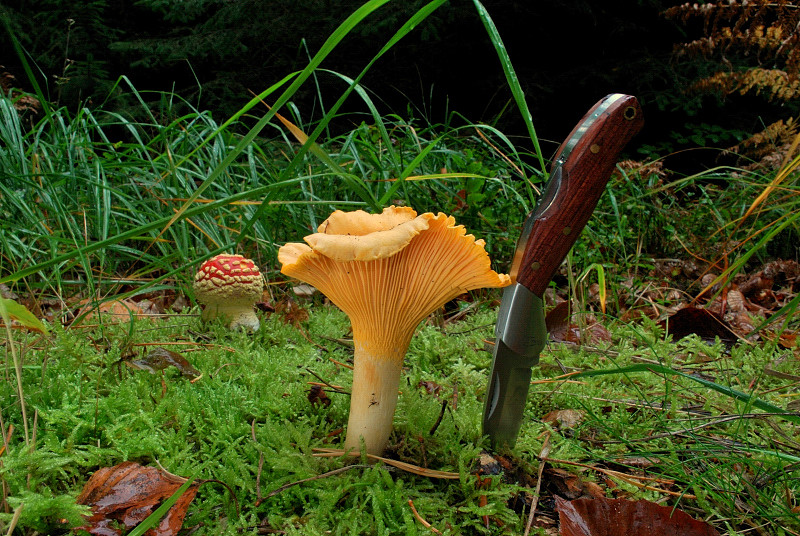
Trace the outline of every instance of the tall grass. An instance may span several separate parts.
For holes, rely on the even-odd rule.
[[[241,139],[233,122],[221,129],[208,112],[192,110],[165,125],[132,121],[118,114],[82,109],[73,118],[66,109],[55,110],[50,123],[26,129],[8,98],[0,99],[0,139],[10,150],[0,152],[4,180],[0,183],[3,217],[1,282],[24,280],[33,287],[50,286],[59,296],[69,284],[91,285],[94,281],[144,283],[181,267],[190,266],[217,251],[237,249],[268,266],[274,264],[276,245],[300,238],[334,209],[372,208],[349,188],[344,176],[359,182],[372,198],[386,197],[385,204],[401,202],[422,210],[452,210],[469,198],[473,205],[463,209],[459,222],[484,227],[475,202],[486,197],[496,200],[497,232],[506,237],[532,203],[518,184],[525,179],[516,176],[526,165],[506,138],[496,139],[494,148],[474,131],[492,132],[480,125],[449,129],[394,117],[363,117],[355,129],[316,147],[327,156],[327,163],[310,153],[294,173],[286,172],[299,145],[285,134],[280,124],[268,124],[273,138],[255,138],[210,183],[207,178],[230,156]],[[517,160],[513,166],[498,158],[497,151],[504,149]],[[509,241],[498,243],[498,251],[508,253]]]
[[[453,129],[380,114],[359,81],[375,62],[442,4],[442,0],[427,3],[398,30],[355,78],[319,70],[320,63],[362,20],[388,2],[372,0],[348,17],[311,59],[307,67],[270,86],[222,124],[209,114],[167,94],[162,100],[166,107],[158,117],[175,119],[161,122],[145,104],[146,99],[123,76],[116,87],[141,105],[139,119],[102,109],[47,109],[34,125],[25,125],[6,97],[0,105],[0,142],[9,149],[0,151],[2,169],[3,231],[0,241],[0,282],[47,289],[58,296],[69,295],[74,284],[94,293],[96,285],[125,283],[141,290],[162,281],[185,277],[184,269],[218,252],[237,250],[269,268],[275,262],[276,244],[300,238],[335,208],[376,210],[393,203],[407,204],[419,210],[465,210],[460,223],[492,230],[492,249],[508,256],[514,240],[508,236],[535,200],[531,184],[542,179],[543,171],[531,168],[522,153],[509,139],[486,125],[469,125]],[[276,119],[286,115],[299,121],[305,112],[292,105],[291,96],[312,76],[336,76],[345,82],[343,95],[321,116],[297,126],[303,136],[298,143]],[[354,92],[370,113],[355,119],[359,126],[338,138],[319,140],[347,98]],[[486,198],[495,200],[494,207],[481,211],[477,203]]]

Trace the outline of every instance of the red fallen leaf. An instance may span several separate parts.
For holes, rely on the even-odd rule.
[[[124,530],[130,530],[145,519],[164,501],[176,492],[187,480],[151,467],[145,467],[133,462],[124,462],[116,466],[101,468],[93,474],[78,497],[77,502],[91,507],[92,514],[85,517],[87,524],[78,528],[96,536],[120,536]],[[181,528],[189,506],[197,491],[199,484],[192,484],[175,503],[161,521],[158,526],[145,532],[146,536],[175,536]]]
[[[731,346],[740,340],[738,336],[725,321],[707,309],[698,308],[689,306],[679,310],[664,321],[660,322],[660,326],[672,334],[674,342],[691,334],[696,334],[704,340],[713,342],[717,336],[726,345]]]
[[[561,536],[719,536],[718,532],[709,524],[696,520],[684,512],[645,500],[631,501],[624,499],[609,499],[605,498],[566,500],[556,496],[556,505],[559,515]]]

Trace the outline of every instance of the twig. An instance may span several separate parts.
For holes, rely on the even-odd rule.
[[[436,534],[442,534],[441,532],[420,516],[414,505],[412,500],[410,498],[408,501],[411,510],[416,519],[424,526]]]
[[[0,433],[2,433],[3,444],[0,450],[0,455],[2,455],[4,451],[8,448],[14,428],[13,424],[9,424],[8,430],[7,434],[1,419],[0,422]]]
[[[348,369],[353,370],[353,366],[346,363],[340,362],[332,358],[328,359],[333,363],[339,366],[341,366]]]
[[[586,464],[566,460],[543,458],[540,460],[552,463],[557,463],[581,467],[593,470],[611,477],[615,477],[639,488],[666,494],[676,497],[690,499],[696,499],[696,496],[687,493],[675,492],[652,486],[643,483],[638,481],[651,481],[664,484],[673,484],[674,481],[652,477],[631,475],[617,471],[602,468]]]
[[[310,337],[306,332],[300,325],[294,326],[300,334],[310,343],[320,349],[324,351],[329,353],[330,351],[328,348],[314,341]]]
[[[523,536],[528,536],[530,532],[539,500],[541,485],[545,463],[544,459],[549,455],[551,449],[550,440],[550,433],[546,432],[542,448],[539,457],[540,461],[539,463],[537,481],[532,500],[531,507],[526,524],[526,527]]]
[[[308,372],[318,379],[323,384],[329,388],[333,391],[341,393],[350,395],[351,393],[339,387],[333,385],[328,382],[308,367],[304,367],[307,372]]]
[[[20,503],[15,511],[10,523],[6,536],[11,536],[18,522],[24,507],[24,503]]]
[[[366,457],[370,460],[383,462],[385,464],[405,471],[420,476],[432,478],[451,479],[460,479],[460,473],[441,471],[424,468],[398,460],[394,460],[366,453]],[[357,456],[357,453],[347,453],[341,449],[314,448],[314,457],[340,457],[347,454],[350,456]]]
[[[337,338],[321,335],[317,335],[321,338],[341,345],[347,348],[352,349],[354,345],[352,339]]]
[[[355,468],[367,468],[371,466],[364,464],[354,464],[352,465],[346,466],[311,477],[286,484],[274,490],[267,494],[266,498],[274,496],[294,486],[311,481],[322,479],[331,476],[348,471]]]
[[[9,321],[5,319],[8,342],[8,346],[10,347],[15,371],[17,388],[21,409],[21,416],[23,423],[24,437],[26,446],[30,446],[30,439],[28,423],[26,411],[26,407],[22,382],[22,365],[16,350]]]
[[[334,392],[349,394],[348,392],[344,390],[341,386],[332,385],[325,383],[321,382],[309,381],[308,384],[314,386],[324,387],[328,387]]]
[[[255,506],[257,507],[261,503],[263,499],[261,493],[260,481],[262,473],[264,461],[264,456],[263,451],[260,450],[259,456],[258,469],[255,485],[256,487],[256,499]],[[255,424],[256,420],[254,418],[251,423],[251,436],[254,443],[257,442],[255,432]]]
[[[433,436],[436,431],[441,423],[447,407],[448,401],[444,400],[442,403],[441,410],[437,419],[435,423],[430,430],[429,433],[430,436]]]
[[[471,303],[466,307],[455,313],[449,317],[444,319],[444,324],[446,325],[454,322],[460,319],[472,310],[486,302],[486,300],[482,300],[478,301],[475,301]]]
[[[645,442],[667,437],[670,437],[693,433],[705,428],[732,421],[748,419],[764,419],[768,417],[786,415],[781,413],[761,413],[757,414],[750,414],[732,415],[716,418],[708,416],[702,416],[687,420],[701,420],[705,418],[714,419],[714,420],[698,425],[692,428],[677,430],[650,435],[646,437],[622,440],[617,440],[599,441],[603,444],[616,444],[640,442]],[[675,419],[675,421],[681,421],[684,419]]]

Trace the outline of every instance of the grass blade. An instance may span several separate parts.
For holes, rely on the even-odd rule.
[[[679,376],[691,380],[719,393],[770,413],[780,414],[786,419],[796,423],[800,423],[800,415],[790,412],[747,393],[692,375],[684,373],[663,365],[645,363],[612,369],[592,370],[584,371],[576,374],[571,378],[600,376],[618,374],[626,374],[640,372],[648,372],[660,374]]]
[[[191,477],[182,485],[163,503],[145,519],[129,532],[127,536],[142,536],[148,530],[157,526],[160,520],[177,501],[188,489],[194,481],[194,477]]]
[[[254,139],[269,122],[280,108],[287,103],[297,90],[312,74],[320,64],[336,47],[352,29],[356,26],[366,17],[390,0],[371,0],[363,5],[352,14],[332,33],[309,63],[284,92],[278,97],[273,106],[239,142],[234,149],[227,154],[225,158],[210,174],[189,199],[176,213],[166,226],[164,231],[180,217],[208,186],[210,186]],[[243,227],[243,235],[250,228],[258,215],[258,210],[252,219]],[[293,161],[299,161],[298,156],[304,153],[305,144]],[[258,96],[259,100],[267,96],[268,92],[263,92]],[[293,167],[291,164],[285,173],[284,178]]]
[[[479,0],[472,0],[491,40],[500,60],[507,82],[521,114],[534,147],[543,176],[547,177],[547,168],[539,144],[529,109],[522,89],[507,50],[498,31],[485,7]]]

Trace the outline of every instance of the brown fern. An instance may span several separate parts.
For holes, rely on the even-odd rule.
[[[780,168],[783,163],[795,155],[788,152],[795,148],[792,143],[798,134],[798,122],[791,118],[786,121],[780,120],[767,126],[764,130],[728,149],[731,152],[745,155],[750,163],[743,165],[744,170],[763,169],[776,170]]]
[[[689,92],[715,93],[723,97],[748,94],[760,96],[772,102],[784,103],[800,98],[800,0],[721,0],[702,4],[688,3],[668,9],[663,15],[685,24],[701,20],[703,27],[703,36],[690,42],[677,45],[675,49],[676,59],[685,56],[701,56],[709,61],[718,61],[722,68],[713,74],[697,81],[688,88]],[[748,167],[773,167],[785,158],[797,129],[797,119],[772,123],[763,131],[729,150],[746,156],[757,163]]]
[[[722,63],[729,64],[731,55],[737,54],[753,66],[768,69],[782,67],[791,80],[797,80],[800,69],[800,2],[785,0],[733,0],[705,4],[689,3],[667,9],[664,14],[668,18],[687,23],[695,19],[702,20],[704,37],[676,46],[676,55],[703,55],[707,57],[717,55]]]
[[[709,77],[699,80],[688,88],[693,91],[706,92],[718,92],[725,96],[736,93],[744,95],[750,92],[767,97],[771,101],[776,100],[785,102],[800,97],[800,81],[797,77],[791,78],[787,72],[779,69],[765,69],[756,67],[745,71],[728,72],[720,71]]]

